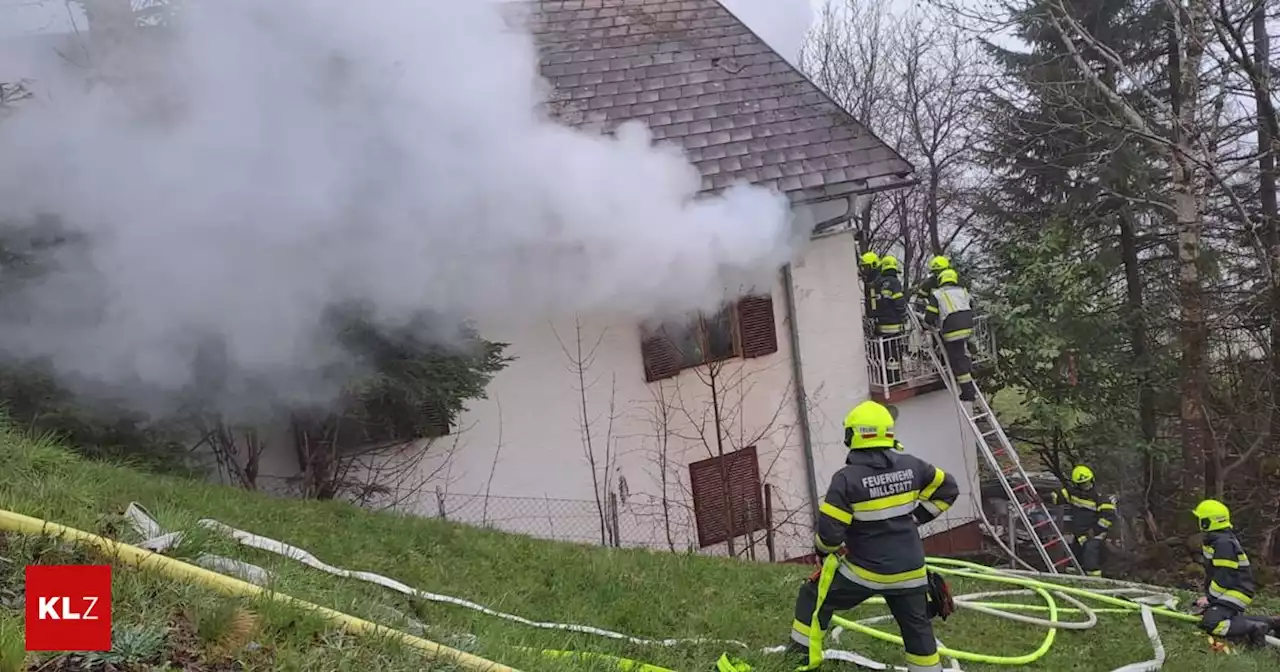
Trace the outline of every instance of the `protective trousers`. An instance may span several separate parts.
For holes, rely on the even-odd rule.
[[[1072,551],[1080,563],[1083,570],[1090,576],[1101,576],[1102,553],[1104,544],[1103,539],[1080,534],[1072,544]],[[1082,536],[1084,540],[1080,541]]]
[[[840,574],[836,574],[818,612],[818,625],[823,633],[828,631],[834,611],[852,609],[876,594],[883,596],[901,631],[907,662],[907,669],[913,672],[941,672],[942,668],[928,613],[928,600],[925,588],[885,593],[877,592],[852,582]],[[818,600],[818,582],[812,579],[802,585],[797,598],[792,633],[792,640],[802,646],[808,646],[812,619]]]
[[[959,398],[963,401],[973,401],[975,397],[975,388],[972,375],[972,364],[967,347],[967,339],[959,339],[951,341],[944,341],[944,346],[948,362],[960,391]]]
[[[1219,603],[1213,603],[1208,606],[1203,613],[1199,627],[1204,631],[1212,635],[1234,640],[1246,639],[1253,635],[1260,638],[1268,633],[1273,626],[1272,619],[1266,617],[1245,615],[1240,611],[1230,606]]]

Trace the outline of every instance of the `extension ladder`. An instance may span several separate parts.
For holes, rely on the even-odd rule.
[[[975,397],[972,408],[959,399],[960,389],[952,374],[940,336],[935,330],[925,330],[915,310],[907,310],[912,327],[924,336],[921,347],[952,396],[962,417],[966,419],[980,452],[999,480],[1017,514],[1017,520],[1010,516],[1009,525],[1015,525],[1020,521],[1030,536],[1048,572],[1054,574],[1073,570],[1080,575],[1084,573],[1068,542],[1022,466],[1016,450],[998,422],[985,397],[974,383]]]

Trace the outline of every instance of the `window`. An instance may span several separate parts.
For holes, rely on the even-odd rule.
[[[643,331],[641,341],[641,352],[647,382],[676,376],[681,370],[740,356],[745,358],[758,357],[776,352],[778,348],[772,298],[767,295],[746,297],[726,306],[713,315],[695,315],[683,322],[671,322]]]
[[[690,464],[689,468],[696,527],[700,548],[724,542],[730,538],[766,529],[756,447],[750,446],[740,450]]]

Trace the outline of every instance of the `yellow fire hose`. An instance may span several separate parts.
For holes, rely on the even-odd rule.
[[[147,571],[154,571],[173,579],[191,581],[233,596],[262,596],[313,613],[350,632],[358,634],[392,636],[424,654],[428,659],[453,663],[471,672],[519,672],[513,668],[432,641],[395,630],[281,593],[267,590],[259,586],[133,546],[73,528],[0,509],[0,529],[30,535],[45,535],[85,543],[98,549],[105,554]]]

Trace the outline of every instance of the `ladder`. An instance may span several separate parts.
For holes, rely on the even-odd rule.
[[[976,440],[976,445],[1004,489],[1017,515],[1016,520],[1011,514],[1009,522],[1012,527],[1020,522],[1027,530],[1048,572],[1054,574],[1071,571],[1084,575],[1083,571],[1068,542],[1022,466],[1016,450],[998,422],[985,397],[974,383],[975,397],[972,410],[959,399],[960,388],[953,377],[940,336],[933,330],[925,330],[915,310],[907,310],[912,325],[922,336],[921,348],[953,397],[961,416],[965,418]]]

